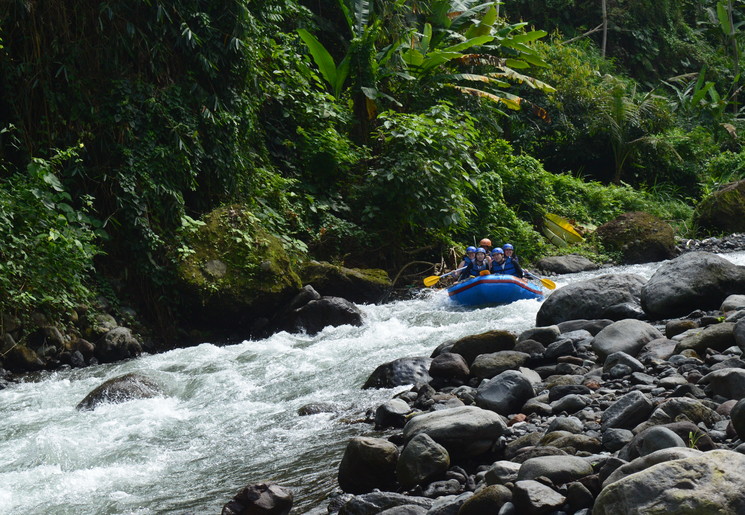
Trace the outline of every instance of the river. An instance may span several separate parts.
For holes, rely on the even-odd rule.
[[[367,409],[374,408],[400,390],[361,390],[361,385],[378,365],[404,356],[429,356],[434,348],[446,341],[492,329],[504,329],[518,332],[533,327],[539,302],[523,300],[507,306],[460,312],[449,307],[442,292],[426,292],[416,299],[363,307],[364,326],[327,328],[315,337],[280,333],[263,340],[223,346],[208,343],[119,363],[36,374],[0,392],[0,514],[83,514],[219,513],[223,505],[246,484],[271,480],[294,489],[296,514],[317,506],[336,486],[336,472],[346,443],[351,436],[376,435],[371,426],[358,421]],[[79,412],[74,406],[102,381],[130,372],[144,373],[164,386],[166,396],[102,406],[93,411]],[[559,286],[608,272],[633,272],[649,278],[659,263],[614,268],[553,278]],[[333,403],[338,412],[298,417],[297,409],[314,402]],[[745,252],[723,255],[735,264],[745,264]]]

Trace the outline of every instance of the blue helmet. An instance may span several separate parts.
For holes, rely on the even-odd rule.
[[[506,250],[514,250],[514,246],[509,243],[507,243],[503,245],[503,249]]]
[[[466,249],[466,253],[477,252],[477,251],[476,247],[472,246],[468,246]]]
[[[480,247],[477,250],[476,248],[476,253],[482,253],[486,254],[486,252],[484,248]]]
[[[491,255],[500,254],[504,254],[503,249],[499,247],[495,247],[491,252]]]

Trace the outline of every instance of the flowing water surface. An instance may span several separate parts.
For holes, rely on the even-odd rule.
[[[378,365],[403,356],[429,356],[435,347],[446,341],[496,328],[519,332],[532,327],[540,304],[529,299],[506,306],[467,311],[452,309],[443,292],[427,292],[413,300],[363,306],[364,326],[329,328],[314,336],[280,333],[266,339],[225,346],[206,344],[114,364],[37,374],[0,391],[0,513],[81,514],[219,513],[223,504],[246,484],[271,480],[294,489],[296,514],[317,506],[336,486],[336,470],[349,437],[375,434],[370,425],[359,422],[367,409],[376,407],[400,390],[361,390],[361,385]],[[74,406],[103,381],[130,372],[143,373],[163,385],[165,396],[102,406],[93,411],[79,412]],[[633,272],[649,278],[659,263],[615,268],[554,278],[558,286],[610,272]],[[337,412],[298,417],[297,408],[320,402],[336,405]],[[738,264],[745,264],[745,252],[723,256]]]

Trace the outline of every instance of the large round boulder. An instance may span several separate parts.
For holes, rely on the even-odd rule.
[[[745,267],[736,265],[724,258],[707,252],[690,252],[682,255],[668,262],[662,264],[641,290],[641,304],[644,310],[651,318],[661,319],[685,316],[697,309],[709,310],[718,309],[729,295],[745,292]]]
[[[137,399],[142,399],[155,397],[164,394],[159,384],[150,378],[136,373],[131,373],[113,378],[103,383],[89,393],[75,408],[82,411],[95,409],[99,405],[105,403],[110,403],[115,404]]]
[[[592,511],[594,515],[615,515],[621,513],[698,514],[738,514],[745,513],[745,498],[742,494],[742,485],[745,480],[745,455],[733,451],[723,450],[714,450],[700,455],[658,463],[610,484],[603,489],[597,498]]]
[[[644,346],[649,342],[663,337],[662,333],[650,324],[639,320],[631,319],[627,319],[617,321],[601,330],[592,340],[592,347],[602,362],[610,355],[617,352],[623,352],[633,357],[635,357]]]
[[[178,279],[184,308],[188,311],[188,319],[194,327],[229,334],[239,330],[243,334],[260,318],[271,319],[282,305],[287,303],[300,289],[302,284],[293,267],[293,262],[279,239],[263,228],[255,215],[241,205],[229,205],[218,208],[207,214],[185,234],[185,244],[192,252],[183,254],[178,266]]]
[[[311,261],[304,264],[299,272],[302,282],[310,285],[323,296],[341,297],[356,303],[375,303],[381,301],[393,285],[386,271],[378,269],[354,269],[332,264],[325,262]]]
[[[640,318],[644,315],[640,305],[640,298],[642,287],[646,281],[643,277],[635,274],[605,274],[589,280],[570,284],[556,290],[543,302],[536,316],[536,326],[542,326],[551,325],[575,319],[604,319],[619,320],[627,318]]]
[[[481,354],[491,353],[513,349],[516,342],[516,336],[508,331],[498,330],[493,330],[487,332],[464,337],[456,341],[450,350],[453,353],[460,354],[466,361],[469,366],[473,363],[476,357]]]
[[[410,357],[408,358],[400,358],[377,367],[367,380],[363,386],[364,389],[375,388],[390,388],[403,385],[423,383],[429,383],[432,379],[429,374],[429,369],[432,362],[432,358],[420,357]]]
[[[676,255],[674,232],[670,224],[650,214],[643,212],[629,212],[621,215],[615,219],[599,227],[595,232],[596,236],[606,249],[621,253],[623,263],[629,264],[659,261],[672,258]]]
[[[497,412],[502,415],[517,413],[528,400],[536,396],[530,379],[520,372],[512,370],[507,370],[489,380],[482,383],[477,390],[476,403],[479,407]]]
[[[492,411],[483,409],[473,406],[465,406],[445,409],[419,415],[411,418],[404,428],[404,437],[408,441],[418,434],[426,432],[433,440],[442,445],[451,453],[475,456],[488,451],[506,429],[506,424],[503,418]]]
[[[740,180],[726,185],[701,201],[694,212],[694,223],[702,230],[717,233],[732,233],[745,231],[745,180]]]
[[[364,322],[361,310],[352,302],[340,297],[322,297],[315,300],[311,300],[283,317],[276,327],[277,330],[284,330],[292,333],[304,331],[310,335],[315,335],[328,326],[352,325],[359,326]]]
[[[399,452],[397,446],[389,441],[377,438],[363,437],[355,437],[350,440],[346,448],[339,467],[338,476],[339,486],[343,491],[356,494],[370,492],[377,488],[385,490],[395,487],[395,473]]]
[[[595,270],[599,268],[599,266],[585,257],[577,254],[568,254],[570,255],[552,256],[540,259],[535,265],[538,270],[549,273],[564,274],[576,273],[584,271]]]

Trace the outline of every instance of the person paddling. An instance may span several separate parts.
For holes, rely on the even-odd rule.
[[[506,243],[502,246],[504,253],[504,264],[502,267],[502,273],[505,275],[512,275],[520,278],[524,278],[524,273],[520,265],[516,256],[514,256],[514,247],[510,243]]]
[[[460,280],[470,277],[470,270],[471,266],[475,260],[477,248],[473,246],[468,246],[466,249],[466,253],[462,260],[458,266],[457,269],[465,268],[460,274],[459,277]]]

